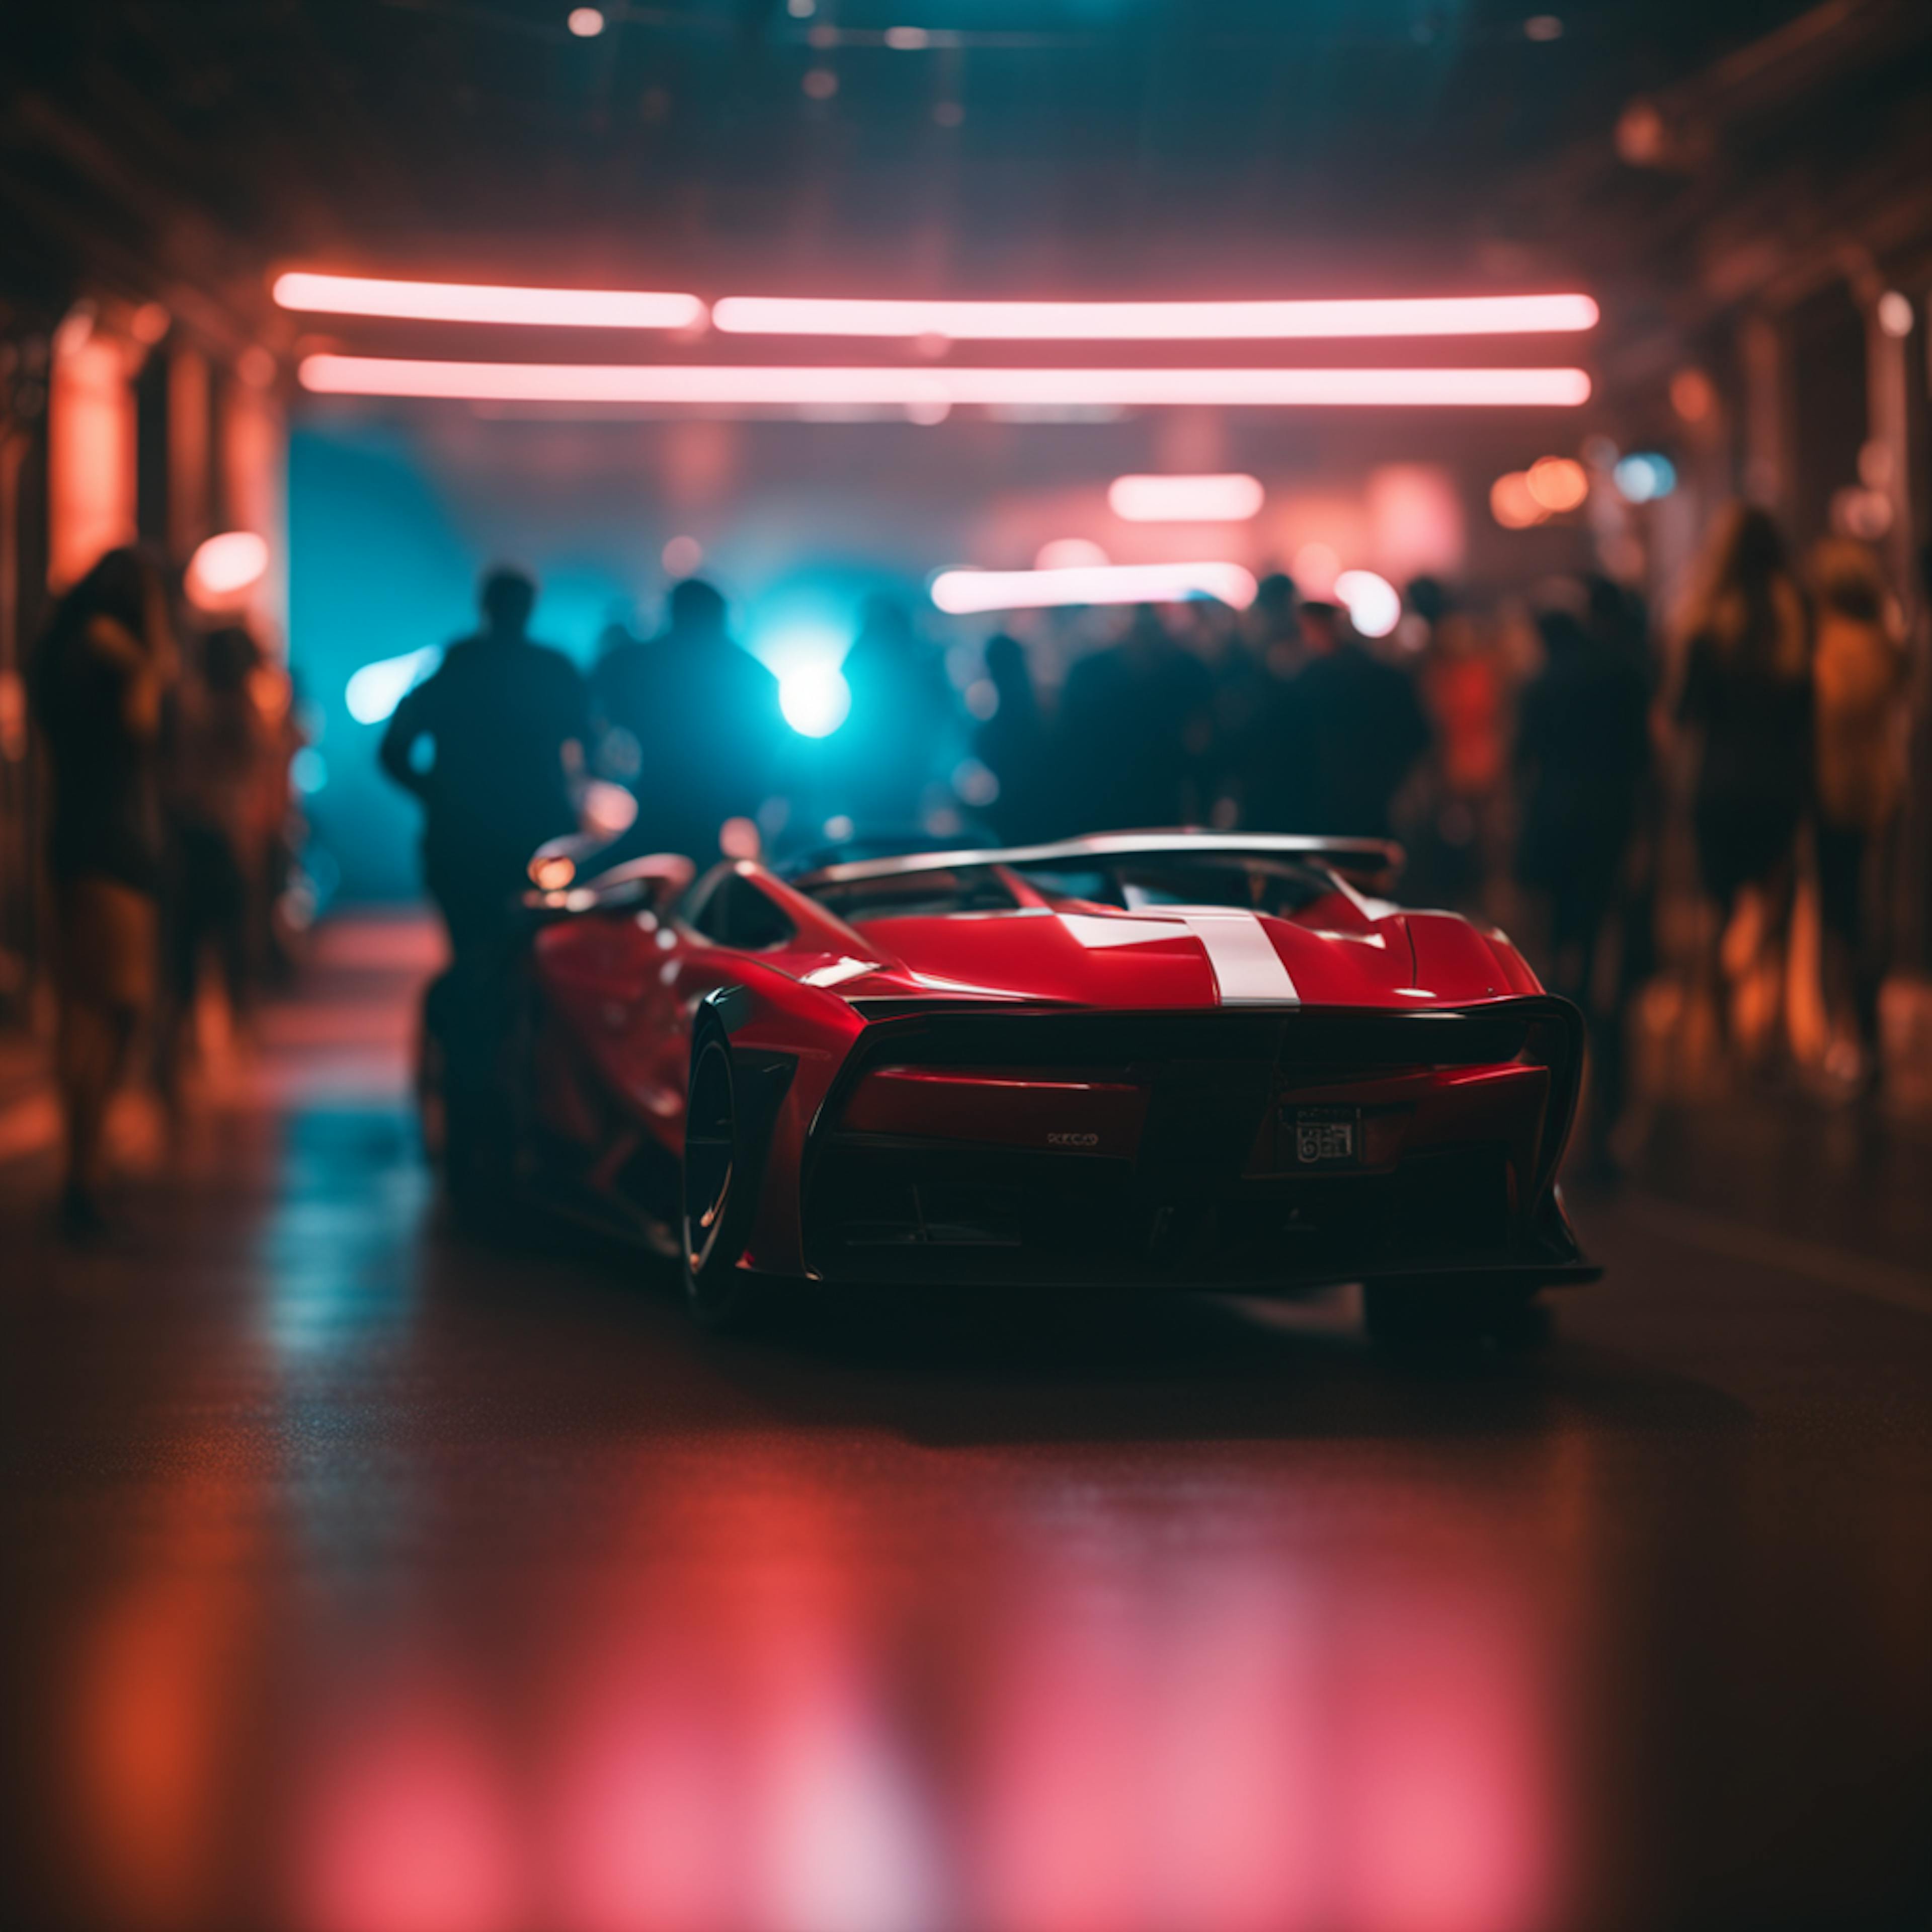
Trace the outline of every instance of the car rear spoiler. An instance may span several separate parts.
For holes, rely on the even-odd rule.
[[[806,892],[820,888],[988,866],[1089,862],[1114,859],[1179,856],[1303,860],[1313,862],[1351,878],[1387,882],[1398,874],[1406,860],[1402,848],[1393,840],[1368,837],[1257,833],[1240,834],[1174,830],[1098,834],[1036,845],[904,854],[826,866],[791,880],[793,886]]]

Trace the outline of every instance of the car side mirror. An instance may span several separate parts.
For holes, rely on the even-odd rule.
[[[572,914],[598,910],[633,908],[655,914],[674,903],[689,885],[696,872],[694,862],[682,855],[666,853],[646,855],[584,876],[605,842],[579,834],[552,839],[538,848],[527,868],[532,888],[524,894],[524,904],[532,911]]]

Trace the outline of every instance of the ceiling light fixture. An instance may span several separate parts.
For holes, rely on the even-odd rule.
[[[702,322],[706,306],[695,295],[680,292],[583,290],[400,280],[292,271],[278,276],[272,286],[273,299],[283,308],[306,312],[402,319],[548,326],[672,329]]]
[[[1578,332],[1593,328],[1600,316],[1597,303],[1586,294],[1564,294],[1412,298],[1189,302],[920,301],[730,296],[715,304],[712,320],[724,333],[912,338],[932,334],[957,340],[1257,340],[1438,336]]]
[[[300,364],[299,381],[312,393],[535,402],[935,408],[961,406],[1578,406],[1592,392],[1588,375],[1576,368],[1020,368],[506,363],[369,357],[315,353]]]
[[[1258,479],[1244,473],[1195,475],[1126,475],[1116,478],[1108,488],[1108,505],[1114,516],[1133,522],[1238,522],[1252,519],[1262,508],[1266,494]]]
[[[1256,581],[1250,571],[1232,562],[1207,561],[1188,563],[1104,566],[1004,572],[963,568],[940,572],[932,580],[930,593],[935,608],[950,614],[971,614],[1009,610],[1082,605],[1176,602],[1204,597],[1214,598],[1236,609],[1246,609],[1256,594]]]

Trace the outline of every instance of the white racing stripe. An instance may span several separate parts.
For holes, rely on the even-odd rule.
[[[1204,946],[1216,980],[1220,1003],[1225,1006],[1276,1006],[1300,1004],[1298,990],[1257,914],[1243,910],[1188,911],[1180,916],[1184,923]]]

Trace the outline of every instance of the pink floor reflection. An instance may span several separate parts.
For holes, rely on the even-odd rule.
[[[99,1922],[158,1928],[281,1924],[310,1932],[1528,1932],[1566,1916],[1579,1885],[1574,1658],[1587,1648],[1571,1568],[1551,1576],[1576,1501],[1562,1431],[1494,1462],[1513,1505],[1501,1520],[1439,1443],[1364,1442],[1347,1462],[1294,1436],[1030,1439],[1024,1430],[933,1448],[866,1407],[896,1371],[832,1366],[805,1351],[754,1367],[695,1342],[675,1312],[588,1264],[560,1287],[550,1258],[453,1246],[439,1232],[393,1098],[406,1028],[382,1006],[390,1073],[362,1097],[308,1079],[312,1043],[349,1028],[314,998],[300,1038],[270,1038],[264,1125],[220,1142],[217,1164],[244,1232],[184,1243],[152,1328],[128,1358],[178,1432],[130,1471],[117,1526],[59,1594],[44,1718],[65,1755],[44,1800],[70,1881]],[[998,1407],[1008,1384],[988,1368],[964,1372],[964,1413]]]
[[[1163,1550],[1146,1525],[1088,1504],[1076,1528],[1040,1517],[992,1565],[954,1574],[939,1599],[926,1598],[796,1458],[743,1442],[707,1458],[670,1507],[643,1510],[623,1533],[633,1557],[569,1591],[543,1586],[489,1607],[442,1604],[418,1641],[388,1654],[344,1654],[317,1678],[292,1792],[290,1916],[317,1932],[484,1932],[520,1925],[690,1932],[904,1932],[967,1925],[1055,1932],[1363,1927],[1382,1932],[1508,1932],[1550,1922],[1561,1864],[1546,1664],[1522,1602],[1460,1564],[1378,1577],[1279,1558]]]

